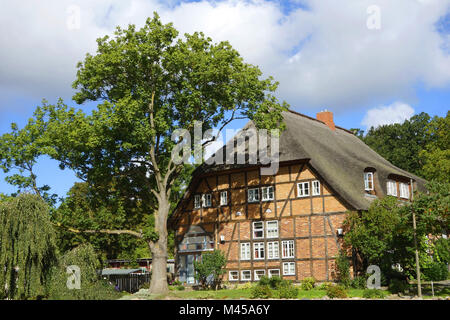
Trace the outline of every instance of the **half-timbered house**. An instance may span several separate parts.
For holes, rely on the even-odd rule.
[[[191,182],[169,221],[169,225],[175,230],[176,252],[176,271],[179,280],[185,283],[195,283],[193,261],[200,258],[202,253],[216,249],[222,250],[227,259],[225,279],[231,282],[257,281],[262,275],[277,276],[296,281],[312,276],[320,281],[331,281],[335,279],[335,258],[342,244],[343,229],[342,224],[348,211],[366,211],[373,200],[386,195],[391,195],[407,201],[411,199],[414,189],[423,188],[424,180],[394,166],[366,145],[350,131],[335,125],[330,111],[319,112],[316,119],[288,110],[282,114],[286,127],[279,139],[279,168],[275,175],[262,175],[259,164],[221,165],[202,165],[196,169]],[[242,131],[254,126],[250,121]]]

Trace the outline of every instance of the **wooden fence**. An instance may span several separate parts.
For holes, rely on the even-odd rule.
[[[150,283],[150,273],[130,273],[132,274],[116,275],[112,275],[106,276],[111,283],[120,291],[125,291],[130,293],[134,293],[138,291],[140,286],[146,283]]]

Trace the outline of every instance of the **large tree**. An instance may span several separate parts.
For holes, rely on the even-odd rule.
[[[89,100],[101,102],[90,116],[67,106],[60,101],[57,105],[43,105],[44,114],[43,118],[47,123],[46,138],[54,150],[50,152],[52,157],[59,160],[62,166],[72,168],[81,179],[104,190],[140,202],[139,213],[141,220],[134,228],[115,230],[99,226],[94,230],[81,231],[131,235],[144,239],[147,243],[152,255],[152,276],[150,291],[154,293],[164,293],[168,291],[166,276],[167,242],[168,235],[167,222],[176,181],[186,166],[175,162],[171,154],[176,143],[170,138],[176,129],[187,129],[193,136],[194,120],[202,121],[203,130],[214,128],[222,129],[233,120],[247,118],[253,120],[258,128],[282,128],[281,111],[287,108],[286,103],[279,103],[273,94],[278,84],[272,78],[262,79],[262,73],[258,67],[245,63],[237,51],[227,42],[214,43],[201,33],[186,34],[182,38],[171,24],[162,24],[156,13],[153,18],[149,18],[143,28],[137,30],[133,24],[126,29],[117,28],[113,38],[107,36],[97,40],[98,48],[95,55],[87,54],[85,60],[78,64],[77,77],[73,85],[76,92],[73,99],[80,104]]]

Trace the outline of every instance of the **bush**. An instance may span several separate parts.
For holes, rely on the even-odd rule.
[[[292,282],[286,280],[278,284],[276,293],[277,297],[278,297],[282,299],[293,299],[297,298],[299,290],[297,287],[292,284]]]
[[[433,262],[423,270],[423,274],[424,274],[426,280],[433,281],[439,281],[446,280],[448,276],[448,268],[446,264],[441,262]]]
[[[329,282],[325,282],[321,284],[317,287],[320,290],[326,290],[329,288],[327,287],[333,286],[333,283]]]
[[[207,290],[208,286],[216,290],[220,285],[221,280],[222,276],[225,272],[224,267],[226,263],[226,259],[223,253],[219,250],[213,250],[215,251],[202,254],[202,258],[200,262],[194,260],[195,277],[199,282],[202,288]]]
[[[185,287],[182,285],[177,285],[176,288],[177,290],[181,291],[185,290]]]
[[[358,276],[351,280],[350,285],[352,288],[357,289],[364,289],[366,288],[366,284],[367,280],[366,277],[360,276]]]
[[[409,287],[408,283],[406,281],[393,278],[395,279],[391,279],[391,280],[388,287],[390,292],[393,293],[404,293]]]
[[[272,291],[268,285],[258,285],[254,287],[253,286],[251,293],[251,298],[254,299],[267,299],[272,297]]]
[[[258,285],[261,286],[270,286],[270,279],[269,277],[264,275],[265,276],[261,276],[258,282]]]
[[[333,299],[334,298],[347,298],[347,293],[344,287],[340,285],[336,285],[338,286],[328,286],[326,290],[327,294],[328,297]]]
[[[370,299],[384,299],[384,294],[382,290],[374,289],[365,289],[363,292],[363,298]]]
[[[304,290],[312,290],[314,287],[316,282],[315,278],[311,277],[307,277],[301,281],[301,289]]]
[[[117,292],[112,284],[108,284],[105,280],[100,280],[96,270],[102,267],[93,248],[90,244],[83,244],[64,254],[59,260],[59,265],[53,269],[52,276],[49,285],[49,299],[54,300],[114,300],[119,298],[122,294]],[[75,265],[80,268],[81,281],[81,285],[80,289],[69,289],[67,286],[68,275],[67,274],[67,266]]]
[[[350,265],[347,257],[345,253],[345,251],[341,250],[336,258],[337,279],[340,284],[346,288],[348,288],[350,285],[351,280],[350,275]]]

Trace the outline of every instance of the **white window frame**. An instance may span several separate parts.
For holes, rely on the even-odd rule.
[[[283,271],[283,275],[295,275],[295,262],[283,262],[282,267]],[[292,267],[293,265],[293,269]]]
[[[294,240],[285,240],[283,241],[282,242],[281,250],[282,252],[282,257],[283,259],[290,258],[294,258],[295,254],[295,247]]]
[[[252,235],[254,240],[255,239],[263,239],[264,237],[264,222],[262,221],[254,221],[252,224],[253,230]],[[256,231],[261,232],[261,236],[259,237],[255,236],[255,233]],[[255,224],[261,224],[261,228],[256,229],[255,226]]]
[[[265,258],[265,247],[264,242],[257,242],[253,243],[253,259],[256,260],[264,260]],[[258,252],[258,258],[256,254],[254,253]],[[262,257],[261,255],[262,252]]]
[[[241,281],[250,281],[253,279],[251,278],[252,276],[251,270],[242,270],[241,273]],[[250,274],[249,275],[249,276],[248,280],[244,275],[246,273]]]
[[[251,258],[251,246],[250,242],[244,242],[240,244],[240,260],[250,260]]]
[[[259,194],[259,188],[250,188],[252,189],[248,189],[248,202],[251,203],[255,203],[260,201]]]
[[[279,242],[277,241],[270,241],[272,242],[267,242],[267,259],[279,259],[280,254],[279,251]]]
[[[277,220],[266,221],[266,238],[270,238],[268,239],[274,238],[278,238],[279,235],[278,222]],[[274,224],[275,226],[275,227],[273,226]],[[277,232],[274,232],[275,231]],[[275,233],[277,234],[274,234]]]
[[[221,191],[220,194],[220,205],[223,206],[227,205],[228,203],[228,192],[226,191]]]
[[[235,270],[231,270],[233,271],[229,271],[228,281],[239,281],[239,271]],[[233,276],[232,278],[232,273],[236,273],[236,277],[235,280]]]
[[[409,185],[410,184],[405,183],[401,183],[399,184],[400,194],[400,198],[408,199],[410,198]]]
[[[373,172],[364,172],[364,181],[365,191],[370,191],[374,190],[374,176]]]
[[[281,275],[280,269],[269,269],[268,272],[268,277],[271,278],[271,277],[276,276],[280,277]],[[278,274],[273,275],[272,273],[273,271],[277,271]]]
[[[202,203],[201,199],[201,195],[194,195],[194,209],[198,209],[201,208],[201,203]]]
[[[308,197],[310,194],[310,188],[309,181],[307,182],[301,182],[297,183],[297,197]],[[306,185],[306,189],[305,187]]]
[[[396,181],[392,180],[387,180],[387,195],[396,196],[397,196],[397,185]]]
[[[274,188],[273,186],[269,186],[267,187],[262,187],[261,190],[262,197],[262,201],[269,201],[274,200]]]
[[[265,270],[263,269],[256,269],[258,270],[254,270],[254,281],[259,281],[261,277],[265,275]],[[263,274],[260,276],[259,277],[258,272],[262,272]]]
[[[311,182],[312,190],[312,195],[315,196],[319,196],[321,193],[320,186],[320,182],[319,180],[315,180]]]
[[[203,194],[202,197],[202,206],[205,207],[211,207],[212,201],[212,195],[210,194]]]

